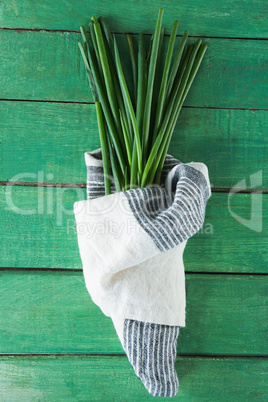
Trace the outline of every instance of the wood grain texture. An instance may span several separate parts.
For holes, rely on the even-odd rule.
[[[209,0],[205,2],[198,0],[191,1],[191,8],[185,1],[179,0],[175,2],[159,0],[139,1],[132,0],[128,1],[126,10],[126,3],[122,0],[113,1],[109,0],[80,2],[68,2],[60,0],[55,3],[51,0],[44,0],[41,5],[27,0],[2,0],[1,27],[22,28],[35,28],[79,30],[80,24],[87,24],[92,14],[106,17],[113,31],[120,32],[140,32],[153,33],[159,7],[164,7],[164,19],[163,23],[169,33],[174,19],[178,19],[180,23],[180,31],[188,29],[191,35],[245,37],[255,38],[266,37],[268,33],[267,21],[265,17],[265,0],[255,0],[254,2],[230,0],[226,2],[220,2],[216,0]]]
[[[80,38],[79,27],[89,22],[91,14],[103,15],[117,36],[122,57],[125,62],[127,52],[125,32],[152,34],[159,6],[164,8],[164,25],[168,35],[174,19],[179,19],[179,35],[187,28],[191,36],[203,36],[209,47],[197,77],[185,103],[169,152],[186,163],[192,160],[205,162],[209,168],[212,187],[268,188],[267,145],[267,112],[259,109],[267,109],[267,85],[265,79],[267,68],[267,42],[257,38],[267,38],[268,29],[264,0],[220,2],[216,0],[171,1],[133,0],[127,2],[120,0],[86,1],[71,2],[67,0],[34,2],[26,0],[2,0],[0,16],[0,31],[0,99],[15,99],[0,102],[0,180],[16,179],[22,181],[85,183],[84,152],[99,146],[94,105],[72,102],[93,102],[77,42]],[[126,358],[111,321],[91,300],[85,286],[77,242],[72,209],[74,201],[85,198],[85,189],[1,186],[0,191],[0,267],[10,267],[0,271],[0,402],[35,401],[134,401],[153,400],[144,388]],[[267,237],[268,195],[213,193],[207,208],[205,226],[188,242],[184,255],[186,274],[186,328],[181,329],[178,344],[177,370],[181,389],[175,400],[192,401],[265,402],[268,394],[267,361],[263,357],[267,351],[267,275],[268,257]],[[130,71],[130,63],[123,66]]]
[[[84,162],[84,152],[98,148],[100,145],[94,104],[72,104],[41,102],[31,102],[1,101],[0,106],[1,119],[0,124],[1,136],[0,157],[0,180],[15,180],[33,182],[40,181],[49,182],[82,183],[86,181],[86,172]],[[265,111],[184,108],[181,113],[175,130],[169,152],[183,162],[202,161],[208,166],[212,187],[221,187],[230,188],[243,179],[248,179],[250,175],[262,169],[262,180],[256,187],[261,188],[268,188],[268,147],[259,145],[266,143],[266,133],[268,129],[268,115]]]
[[[150,396],[143,386],[140,380],[135,376],[134,371],[125,357],[104,357],[70,356],[27,357],[0,357],[0,364],[1,375],[0,384],[0,396],[2,402],[19,401],[27,402],[31,400],[56,402],[60,400],[69,401],[127,401],[168,400],[163,398]],[[263,359],[245,358],[230,358],[226,359],[191,357],[177,358],[176,367],[180,383],[178,395],[172,400],[182,401],[201,401],[238,402],[236,401],[250,402],[254,401],[263,402],[267,400],[267,364]]]
[[[0,93],[2,99],[16,99],[70,101],[88,102],[92,100],[84,66],[77,43],[81,39],[79,33],[20,31],[1,30],[0,35],[0,70],[3,78],[0,82]],[[260,108],[267,108],[267,92],[264,78],[266,70],[266,42],[224,39],[205,39],[208,49],[201,66],[189,93],[185,101],[185,105],[205,107]],[[128,54],[127,42],[123,34],[118,36],[121,55]]]
[[[75,223],[73,213],[73,203],[78,200],[86,198],[85,189],[29,187],[4,186],[0,188],[0,210],[3,211],[0,223],[0,267],[62,268],[69,269],[82,268],[78,249]],[[267,252],[267,225],[263,225],[267,218],[268,208],[267,210],[268,194],[240,194],[214,193],[208,202],[204,226],[194,237],[189,240],[185,252],[185,271],[206,272],[253,272],[258,273],[267,272],[268,259]],[[241,219],[251,219],[252,228],[241,224]],[[229,211],[241,218],[234,217]]]
[[[22,354],[33,353],[99,353],[105,354],[124,353],[118,338],[112,323],[91,300],[86,288],[82,273],[67,272],[1,271],[1,290],[0,294],[1,310],[0,353]],[[177,349],[179,354],[220,355],[263,355],[268,352],[267,333],[267,276],[215,275],[186,274],[186,328],[181,328]]]

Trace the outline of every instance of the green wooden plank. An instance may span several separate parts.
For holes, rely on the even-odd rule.
[[[1,135],[0,160],[0,180],[7,180],[81,183],[86,182],[86,173],[83,152],[98,148],[100,144],[94,105],[35,102],[1,101],[0,106],[1,121],[0,126]],[[200,108],[183,108],[172,141],[169,152],[184,162],[199,161],[206,163],[209,169],[211,183],[212,187],[231,187],[251,174],[263,169],[262,180],[258,183],[257,188],[268,188],[268,147],[260,146],[266,142],[265,134],[268,129],[268,114],[264,111],[212,109]]]
[[[187,271],[216,272],[260,272],[267,273],[268,263],[268,229],[265,223],[267,220],[267,210],[268,194],[227,194],[213,193],[211,198],[208,203],[204,226],[188,243],[184,253]],[[258,265],[260,265],[260,271]]]
[[[91,300],[85,286],[82,272],[1,271],[0,294],[1,309],[0,354],[37,353],[100,353],[105,354],[124,353],[112,323]],[[186,328],[181,328],[177,348],[179,354],[218,355],[263,355],[268,352],[267,331],[267,276],[259,275],[222,275],[186,274]]]
[[[2,9],[1,22],[1,27],[22,28],[28,28],[65,29],[78,30],[81,24],[87,24],[92,14],[105,16],[112,30],[118,32],[141,32],[152,33],[159,7],[164,7],[164,25],[170,33],[173,20],[178,18],[181,30],[188,29],[191,35],[252,37],[253,38],[264,37],[268,35],[267,21],[265,17],[265,0],[246,1],[238,2],[234,0],[226,2],[220,2],[216,0],[209,0],[205,2],[201,0],[193,0],[190,8],[186,1],[166,2],[159,0],[152,0],[139,2],[131,0],[127,4],[127,13],[124,0],[116,1],[116,8],[114,2],[106,0],[99,2],[94,1],[66,3],[66,1],[58,1],[54,3],[50,0],[43,0],[42,5],[23,0],[15,1],[3,0],[1,4]]]
[[[7,186],[0,186],[0,208],[2,215],[0,222],[0,267],[67,268],[82,268],[77,242],[75,223],[73,213],[73,203],[78,200],[86,198],[85,189],[29,187]],[[267,211],[268,194],[241,194],[213,193],[207,205],[206,219],[203,227],[193,238],[189,240],[185,252],[185,265],[186,271],[217,272],[253,272],[258,273],[267,272],[268,261],[267,254],[267,225],[263,225],[267,218]],[[250,228],[240,222],[243,218],[252,219]],[[228,197],[230,202],[230,209],[228,205]],[[234,217],[230,212],[239,216]],[[242,222],[248,225],[250,222]]]
[[[0,70],[3,78],[0,83],[1,99],[15,99],[73,101],[93,101],[80,52],[77,43],[80,38],[80,33],[23,31],[1,30],[0,35]],[[231,107],[246,108],[267,108],[267,94],[265,81],[266,65],[266,41],[219,39],[204,39],[209,47],[189,94],[184,105],[193,106]],[[123,35],[119,35],[121,54],[127,51],[127,42]],[[121,45],[125,47],[122,51]],[[130,75],[132,71],[128,68]]]
[[[37,357],[25,356],[27,357],[0,357],[0,364],[1,375],[0,382],[0,396],[2,402],[19,401],[44,401],[57,402],[61,400],[68,401],[131,401],[164,400],[164,398],[152,397],[145,389],[129,363],[125,357],[105,357],[69,356],[61,357],[57,356]],[[188,357],[176,359],[176,369],[179,379],[179,392],[172,400],[195,401],[204,401],[235,402],[239,401],[248,402],[256,401],[263,402],[267,400],[267,363],[264,359],[244,358],[211,359]]]

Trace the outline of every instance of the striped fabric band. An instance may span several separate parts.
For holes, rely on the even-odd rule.
[[[178,391],[179,385],[177,374],[174,367],[177,353],[177,341],[179,333],[179,326],[171,326],[142,322],[134,320],[125,319],[124,324],[124,349],[130,362],[134,368],[135,374],[139,377],[150,394],[154,396],[168,397],[172,397],[176,395]]]
[[[105,195],[105,189],[104,180],[103,169],[102,167],[94,166],[87,166],[87,199],[93,199],[99,197],[101,197]],[[113,194],[116,190],[113,178],[111,176],[111,191]]]
[[[166,189],[162,187],[154,187],[129,190],[125,192],[130,207],[135,217],[138,222],[152,239],[161,252],[167,251],[191,237],[202,227],[204,220],[206,203],[209,197],[209,190],[204,175],[199,171],[188,165],[181,164],[175,169],[172,184],[172,192],[168,193]]]
[[[168,154],[167,153],[164,165],[162,171],[161,175],[161,179],[160,184],[163,185],[164,185],[165,179],[170,170],[174,168],[177,165],[181,163],[179,160]]]

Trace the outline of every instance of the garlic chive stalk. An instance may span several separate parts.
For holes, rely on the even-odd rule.
[[[111,193],[111,189],[110,170],[109,153],[107,139],[105,134],[105,130],[102,113],[101,106],[101,105],[98,101],[95,103],[96,109],[97,119],[100,138],[101,147],[102,151],[103,165],[104,180],[105,186],[105,194],[107,195]]]

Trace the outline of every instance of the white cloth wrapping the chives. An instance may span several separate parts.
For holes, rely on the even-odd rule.
[[[87,186],[88,200],[76,202],[74,206],[79,247],[86,286],[93,300],[107,316],[114,316],[146,322],[185,327],[185,279],[183,259],[183,253],[187,240],[201,228],[204,221],[206,204],[211,194],[210,185],[207,167],[202,163],[192,163],[183,164],[171,156],[167,156],[162,174],[161,185],[119,192],[115,192],[112,184],[112,194],[104,197],[104,184],[100,149],[85,154],[88,175]]]
[[[193,163],[183,164],[169,155],[167,156],[161,178],[161,186],[115,193],[115,187],[112,180],[112,194],[105,197],[101,150],[85,154],[87,169],[87,200],[75,203],[75,212],[79,247],[82,260],[85,282],[92,299],[112,321],[128,358],[135,372],[151,395],[165,397],[173,397],[178,393],[179,382],[175,367],[179,327],[185,326],[185,281],[183,259],[183,252],[188,238],[200,229],[204,220],[206,203],[211,194],[207,167],[201,163]]]

